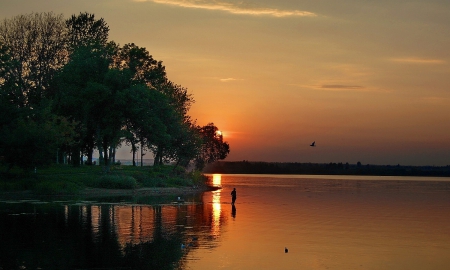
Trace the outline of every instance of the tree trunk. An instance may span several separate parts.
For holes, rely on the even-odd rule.
[[[88,147],[87,152],[87,160],[86,164],[88,165],[92,165],[93,163],[93,155],[94,147],[93,143],[89,143],[87,147]]]
[[[162,152],[161,147],[157,147],[156,156],[155,154],[154,161],[154,166],[157,166],[162,165]]]
[[[154,164],[152,165],[157,166],[158,164],[158,157],[159,159],[158,151],[157,151],[154,158]]]
[[[114,154],[112,156],[113,164],[116,164],[116,158],[115,160],[116,154],[116,148],[113,148],[112,154]]]
[[[140,166],[143,167],[143,158],[144,154],[143,153],[143,148],[141,145],[141,162]]]
[[[109,151],[108,146],[109,145],[108,142],[105,140],[104,139],[103,146],[103,150],[104,154],[103,158],[105,167],[108,167],[109,165],[109,160],[108,149]]]
[[[99,165],[103,165],[104,164],[103,153],[103,147],[99,146]]]
[[[78,167],[80,164],[80,148],[79,146],[75,146],[75,148],[74,146],[72,150],[71,161],[73,166]]]
[[[134,142],[132,142],[132,160],[133,166],[136,166],[135,158],[136,150],[136,146]]]
[[[113,147],[111,146],[109,146],[109,164],[114,164],[113,155],[114,157],[113,152]]]

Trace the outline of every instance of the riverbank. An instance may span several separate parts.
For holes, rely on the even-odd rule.
[[[0,176],[0,199],[6,197],[10,198],[25,199],[40,197],[72,197],[81,198],[113,196],[144,196],[177,195],[192,194],[205,191],[210,190],[208,177],[197,171],[186,172],[185,168],[169,166],[145,167],[123,166],[116,166],[110,167],[108,172],[105,172],[101,166],[82,166],[78,167],[59,165],[54,165],[47,168],[38,169],[36,172],[26,173],[18,171],[9,173],[3,172]]]
[[[147,196],[151,197],[164,196],[182,196],[195,194],[220,189],[220,187],[206,186],[201,186],[197,187],[149,187],[133,189],[119,189],[97,188],[92,188],[88,187],[81,190],[75,194],[68,194],[64,193],[58,194],[37,194],[30,190],[12,191],[0,191],[0,199],[4,200],[7,199],[17,199],[22,200],[33,199],[44,196],[57,197],[73,197],[84,198],[126,196],[140,196],[138,197]]]

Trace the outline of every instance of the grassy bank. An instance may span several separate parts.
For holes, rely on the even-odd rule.
[[[105,172],[104,168],[100,166],[84,166],[76,167],[65,165],[54,165],[47,168],[38,168],[35,172],[25,173],[15,170],[5,173],[6,169],[2,167],[0,175],[0,191],[3,192],[29,190],[36,194],[77,194],[86,188],[125,189],[132,189],[158,187],[162,188],[167,187],[186,187],[201,186],[206,184],[207,179],[204,175],[197,171],[186,173],[184,168],[171,166],[159,166],[155,167],[151,166],[141,167],[126,166],[122,165],[111,166],[108,172]]]

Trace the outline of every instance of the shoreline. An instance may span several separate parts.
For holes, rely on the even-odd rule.
[[[206,186],[195,187],[150,187],[134,189],[118,189],[96,188],[87,187],[76,194],[34,194],[32,190],[12,191],[0,191],[0,199],[18,199],[22,200],[31,199],[39,197],[80,197],[84,198],[101,197],[128,196],[151,196],[149,197],[187,195],[220,189],[220,187]]]

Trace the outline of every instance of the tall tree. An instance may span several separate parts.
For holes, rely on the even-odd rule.
[[[121,99],[123,102],[124,111],[126,114],[126,127],[131,136],[127,139],[132,143],[134,142],[135,149],[138,141],[142,150],[142,146],[147,149],[170,140],[171,135],[169,132],[170,124],[177,121],[176,117],[176,113],[170,105],[166,96],[159,92],[148,88],[148,86],[140,84],[142,85],[135,85],[126,91],[122,92],[123,96]]]
[[[15,100],[20,102],[19,106],[36,106],[44,97],[50,93],[52,84],[52,80],[57,70],[61,68],[67,61],[66,40],[66,29],[62,15],[56,15],[51,12],[47,13],[33,13],[25,15],[19,15],[12,18],[3,20],[0,25],[0,42],[9,47],[9,53],[14,63],[11,67],[11,78],[16,88],[15,94],[20,95]]]
[[[92,154],[95,146],[102,147],[100,138],[106,132],[105,127],[105,119],[115,112],[107,110],[110,109],[113,88],[129,86],[114,86],[115,82],[121,84],[120,80],[126,84],[129,80],[121,78],[114,78],[115,74],[110,74],[110,65],[117,46],[113,43],[109,43],[104,46],[99,45],[85,46],[80,47],[73,53],[69,62],[61,71],[57,78],[58,86],[58,92],[55,98],[56,111],[79,123],[79,132],[78,136],[79,140],[78,150],[74,148],[73,152],[83,151],[88,157],[88,162],[92,162]]]

